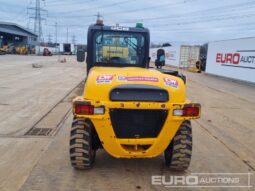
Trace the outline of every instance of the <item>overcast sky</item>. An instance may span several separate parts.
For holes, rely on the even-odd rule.
[[[115,25],[116,23],[126,26],[135,26],[135,22],[142,22],[144,26],[149,28],[151,32],[151,42],[159,43],[166,42],[189,44],[199,44],[210,41],[247,37],[255,37],[255,0],[162,0],[160,1],[152,0],[61,0],[41,0],[41,8],[47,10],[47,13],[42,12],[43,17],[47,20],[42,22],[43,36],[46,42],[50,35],[53,42],[55,41],[55,23],[58,22],[58,40],[61,42],[67,42],[67,27],[68,29],[68,39],[70,43],[74,37],[71,36],[75,35],[76,43],[86,43],[86,33],[88,25],[95,22],[97,13],[100,12],[106,25]],[[34,10],[30,8],[35,6],[35,0],[0,0],[0,21],[14,22],[34,30],[33,18],[28,18],[34,16]]]

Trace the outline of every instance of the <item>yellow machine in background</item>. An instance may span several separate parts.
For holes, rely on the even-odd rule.
[[[9,53],[9,46],[7,45],[2,45],[4,46],[0,48],[0,52],[1,54],[5,54]]]
[[[28,53],[28,48],[24,47],[16,47],[15,50],[16,54],[23,55],[27,55]]]
[[[12,54],[27,55],[28,53],[28,48],[24,47],[14,47],[10,50],[9,46],[7,45],[3,46],[1,49],[0,47],[0,52],[3,54]]]
[[[107,46],[103,46],[103,52],[102,54],[104,58],[117,57],[129,58],[128,57],[129,51],[127,47],[121,47]]]
[[[9,48],[9,46],[8,45],[4,45],[1,49],[3,51],[4,51],[8,52]]]
[[[202,69],[202,65],[200,60],[196,61],[197,60],[193,60],[189,62],[191,63],[190,64],[188,70],[188,71],[196,73],[201,73]]]
[[[98,58],[102,61],[116,61],[116,59],[120,58],[123,60],[130,60],[129,56],[130,54],[128,46],[125,43],[121,42],[119,36],[111,36],[111,39],[109,36],[106,40],[105,38],[103,43],[102,44],[102,48],[101,46],[99,51],[100,57]]]

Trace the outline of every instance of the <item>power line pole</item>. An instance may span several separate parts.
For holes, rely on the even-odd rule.
[[[69,30],[67,26],[67,39],[66,40],[68,44],[68,40],[69,34],[68,35],[69,31]]]
[[[76,44],[76,36],[74,34],[72,37],[72,43],[75,44]]]
[[[58,23],[56,21],[55,26],[55,43],[57,43],[58,39]]]
[[[36,5],[37,9],[36,9],[38,16],[38,28],[39,28],[38,32],[39,36],[39,40],[41,40],[42,34],[41,19],[41,15],[40,4],[40,0],[36,0]]]
[[[46,1],[44,0],[35,0],[35,7],[29,7],[28,10],[33,10],[34,12],[34,16],[29,17],[33,19],[34,19],[34,31],[38,36],[38,42],[40,43],[42,40],[43,35],[42,30],[42,25],[41,25],[43,20],[47,20],[43,17],[43,14],[47,13],[47,10],[41,8],[41,1]]]
[[[51,36],[53,35],[49,34],[48,37],[48,43],[51,43],[52,41]]]

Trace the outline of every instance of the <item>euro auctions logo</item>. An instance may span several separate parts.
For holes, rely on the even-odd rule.
[[[190,188],[194,187],[199,188],[214,188],[212,187],[219,188],[252,188],[253,186],[251,183],[251,176],[254,174],[247,172],[249,173],[192,173],[188,175],[168,175],[170,176],[155,175],[151,176],[151,184],[155,186],[162,186],[168,188],[175,188],[182,187],[182,188],[186,187]]]
[[[218,63],[222,65],[223,66],[227,66],[244,68],[255,69],[255,50],[237,50],[236,52],[232,53],[216,53],[216,63]]]
[[[241,57],[239,53],[233,53],[235,54],[229,53],[225,54],[221,53],[217,53],[216,56],[216,61],[217,63],[221,63],[226,64],[224,63],[235,64],[239,64],[240,62],[240,57]]]

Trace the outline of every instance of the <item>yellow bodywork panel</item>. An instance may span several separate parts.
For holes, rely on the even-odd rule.
[[[97,132],[103,147],[111,155],[118,158],[139,158],[154,157],[162,153],[167,147],[173,138],[183,121],[199,117],[187,117],[173,116],[173,109],[182,109],[184,105],[190,102],[185,100],[185,85],[182,79],[174,76],[163,74],[157,70],[133,67],[120,68],[108,67],[95,67],[90,70],[84,89],[84,94],[82,97],[78,97],[73,101],[84,101],[88,102],[95,107],[104,107],[105,111],[104,114],[96,115],[79,115],[73,114],[76,116],[90,119],[94,126]],[[161,131],[156,138],[117,138],[113,129],[110,117],[110,110],[115,108],[122,109],[145,109],[152,110],[156,109],[169,111]],[[143,84],[155,86],[167,90],[169,97],[169,102],[150,102],[128,101],[111,101],[109,97],[109,92],[115,87],[124,84]]]
[[[162,74],[162,73],[154,69],[149,69],[134,67],[127,67],[123,68],[115,67],[93,67],[90,71],[85,85],[84,92],[84,99],[90,100],[101,101],[109,101],[109,92],[115,87],[119,85],[126,84],[142,84],[155,86],[163,88],[169,92],[170,99],[169,103],[184,103],[186,95],[185,86],[183,80],[178,77],[172,76],[166,74]]]

